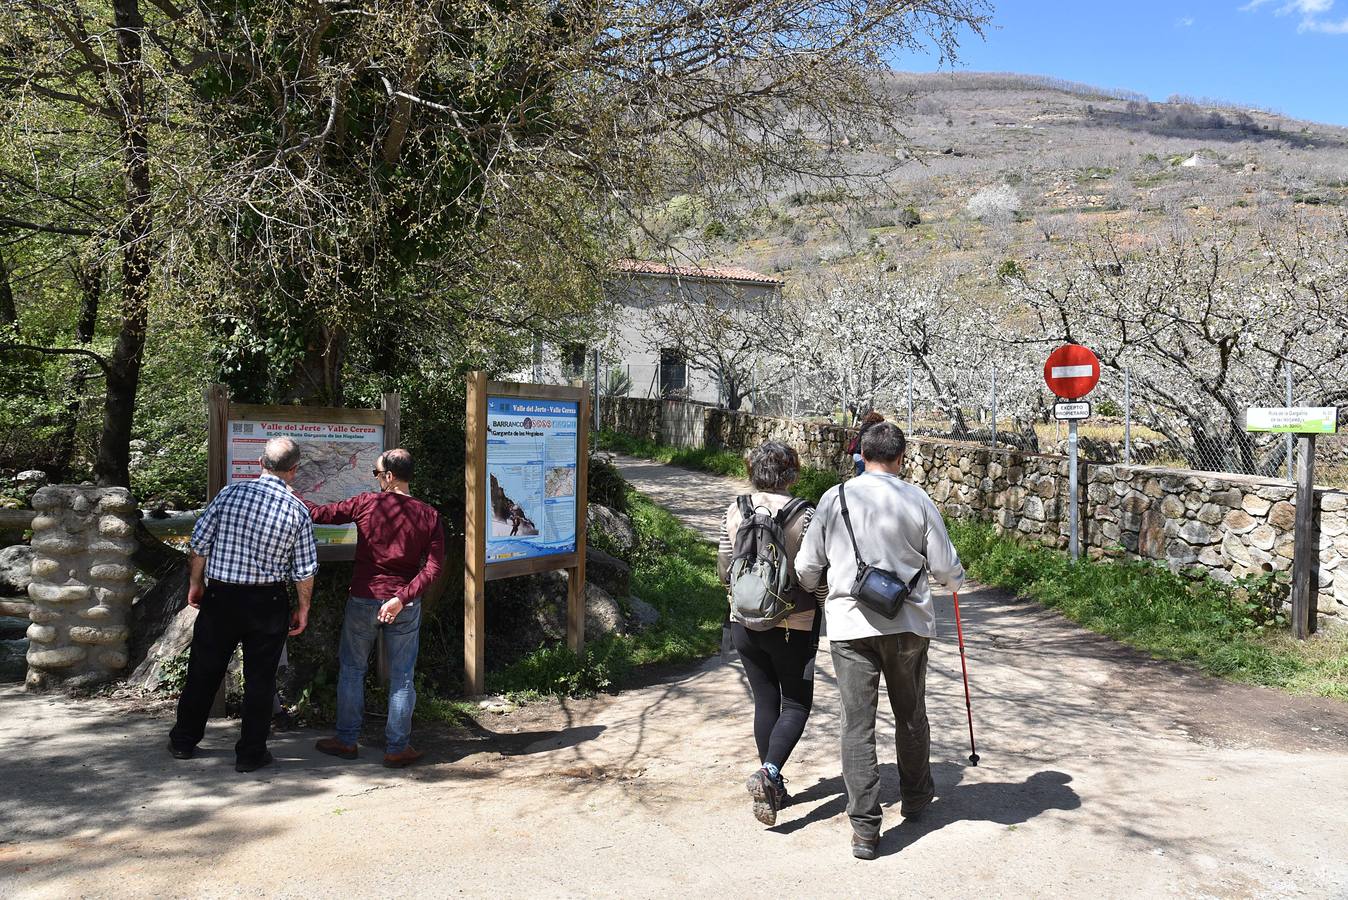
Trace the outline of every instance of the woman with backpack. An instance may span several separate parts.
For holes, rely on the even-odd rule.
[[[754,734],[761,766],[748,779],[746,786],[753,799],[753,813],[760,822],[771,827],[788,797],[781,771],[804,730],[813,700],[814,661],[818,646],[820,617],[818,598],[796,585],[793,562],[810,522],[814,505],[788,494],[800,473],[799,457],[792,448],[772,440],[747,454],[746,466],[754,491],[733,501],[724,515],[718,550],[718,572],[729,590],[732,640],[741,657],[754,699]]]
[[[870,428],[879,423],[885,421],[884,416],[875,410],[871,410],[864,416],[858,433],[849,446],[848,451],[852,456],[856,475],[860,475],[864,470],[864,463],[860,451],[861,439]]]

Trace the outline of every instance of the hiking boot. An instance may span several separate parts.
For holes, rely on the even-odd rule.
[[[358,757],[358,744],[346,744],[334,737],[318,740],[315,744],[315,749],[322,753],[344,759],[353,760]]]
[[[195,747],[178,747],[170,740],[168,747],[170,754],[176,759],[183,760],[192,759],[195,754]]]
[[[383,766],[390,768],[401,768],[409,766],[421,759],[423,755],[422,753],[409,746],[403,750],[395,753],[386,753],[383,759]]]
[[[236,761],[235,772],[246,773],[251,772],[271,764],[275,760],[270,751],[264,750],[261,756],[246,761],[241,759]]]
[[[853,832],[851,844],[852,854],[855,858],[863,860],[874,860],[877,855],[878,837],[874,838],[866,838],[854,832]]]
[[[901,815],[906,819],[918,819],[929,806],[935,798],[935,793],[928,795],[924,798],[911,803],[906,801],[901,803],[900,810]]]
[[[783,783],[772,778],[766,769],[760,768],[751,775],[746,783],[746,787],[753,798],[753,814],[758,821],[767,826],[775,825],[778,811],[788,804],[789,797]]]

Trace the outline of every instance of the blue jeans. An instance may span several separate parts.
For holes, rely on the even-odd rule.
[[[347,600],[339,651],[340,669],[337,692],[337,739],[352,746],[358,742],[364,712],[364,681],[371,653],[380,629],[383,629],[389,669],[389,698],[386,731],[386,753],[399,753],[408,747],[416,697],[413,678],[419,646],[419,630],[422,604],[419,597],[414,604],[401,610],[393,622],[382,626],[377,622],[378,611],[386,601],[352,596]]]

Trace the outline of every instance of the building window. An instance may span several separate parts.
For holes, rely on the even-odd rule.
[[[660,394],[665,397],[686,395],[687,387],[687,361],[686,356],[682,351],[675,349],[661,349],[660,354]]]
[[[582,344],[565,344],[562,349],[562,364],[564,376],[569,379],[579,379],[584,377],[586,366],[586,346]]]

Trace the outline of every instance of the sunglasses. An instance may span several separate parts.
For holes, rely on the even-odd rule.
[[[379,475],[385,474],[386,470],[382,470],[375,468],[372,471],[372,475],[377,476],[381,476]]]

